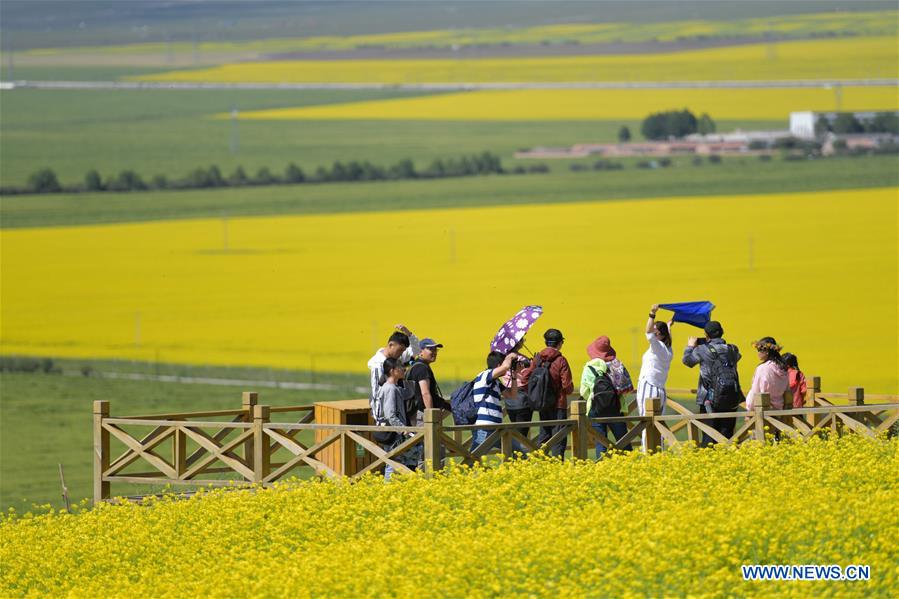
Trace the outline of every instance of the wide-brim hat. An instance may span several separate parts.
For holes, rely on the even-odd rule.
[[[611,345],[609,337],[605,336],[600,336],[587,346],[587,352],[589,357],[593,359],[601,359],[605,361],[610,361],[616,359],[617,353]]]

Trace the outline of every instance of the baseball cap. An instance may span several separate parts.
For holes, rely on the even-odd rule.
[[[438,343],[433,339],[427,337],[420,340],[420,345],[421,349],[434,348],[443,348],[444,346]]]

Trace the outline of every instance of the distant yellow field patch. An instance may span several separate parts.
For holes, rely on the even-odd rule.
[[[722,21],[691,20],[650,23],[617,22],[597,23],[568,23],[527,27],[468,28],[355,35],[272,38],[234,42],[208,41],[195,44],[189,42],[149,43],[84,47],[48,48],[28,50],[17,54],[25,58],[39,57],[108,54],[142,54],[199,53],[259,55],[263,53],[354,49],[436,47],[440,48],[495,45],[582,44],[659,41],[673,42],[695,37],[732,39],[758,37],[776,33],[807,37],[818,36],[895,36],[897,31],[897,10],[858,12],[832,12]]]
[[[499,121],[522,120],[574,120],[641,119],[650,113],[664,110],[688,108],[698,114],[706,112],[716,119],[786,120],[791,111],[808,110],[823,111],[838,110],[899,110],[899,95],[896,87],[843,87],[838,90],[818,88],[761,89],[664,89],[632,90],[523,90],[467,92],[396,99],[241,112],[240,118],[256,120],[352,120],[484,120]],[[223,113],[216,118],[231,118]]]
[[[666,53],[633,55],[474,59],[365,60],[238,62],[205,69],[181,70],[134,77],[130,79],[148,81],[329,83],[346,82],[390,83],[487,82],[655,81],[828,79],[833,78],[896,78],[899,73],[899,61],[895,36],[785,42]]]
[[[526,303],[546,307],[530,345],[539,348],[542,329],[557,326],[566,336],[565,350],[578,372],[586,358],[585,347],[596,335],[607,334],[635,377],[646,342],[639,331],[653,302],[708,300],[715,302],[728,339],[743,348],[742,376],[747,387],[757,358],[748,343],[769,334],[798,356],[805,372],[824,375],[827,389],[843,391],[851,384],[864,385],[869,392],[896,392],[897,188],[852,191],[711,197],[327,215],[230,219],[226,250],[222,220],[208,219],[136,224],[0,231],[3,258],[0,339],[4,353],[123,358],[189,363],[262,365],[365,373],[365,362],[398,321],[447,345],[435,367],[440,377],[469,378],[482,368],[490,340],[500,324]],[[672,367],[671,386],[695,385],[697,373],[676,363]],[[674,326],[678,356],[694,327]]]

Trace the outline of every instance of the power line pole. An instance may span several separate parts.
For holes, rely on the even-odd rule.
[[[235,105],[231,111],[231,125],[230,146],[230,150],[233,155],[239,152],[239,138],[238,119],[239,113],[238,109]]]

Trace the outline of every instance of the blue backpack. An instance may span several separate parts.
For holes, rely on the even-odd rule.
[[[453,418],[456,425],[465,425],[474,424],[477,417],[477,410],[474,400],[474,381],[469,381],[461,386],[452,393],[450,401]]]

